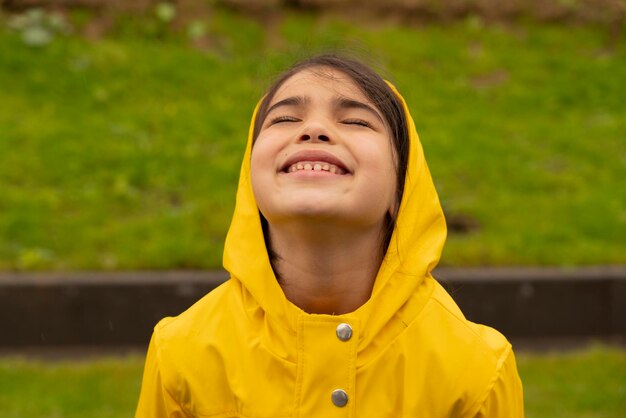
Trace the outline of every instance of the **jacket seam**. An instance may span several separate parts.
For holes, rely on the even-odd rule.
[[[168,388],[164,380],[162,383],[163,389],[170,397],[175,404],[180,408],[187,418],[192,418],[194,415],[184,407],[176,397],[172,393]],[[161,348],[158,343],[158,335],[155,335],[156,353],[156,360],[158,368],[160,369],[160,364],[162,363],[161,358]],[[167,323],[162,326],[167,326],[170,322]]]
[[[400,336],[407,332],[414,324],[417,324],[425,313],[428,302],[433,298],[433,294],[435,290],[435,286],[433,286],[426,297],[424,302],[417,313],[411,321],[404,323],[405,325],[404,329],[399,333],[385,346],[381,348],[375,356],[365,363],[361,364],[358,368],[359,370],[363,370],[376,361],[386,353],[393,346]],[[413,276],[407,274],[406,276],[413,277]]]
[[[484,343],[484,340],[480,334],[476,330],[469,326],[468,320],[463,317],[459,317],[459,315],[451,310],[446,306],[436,297],[432,297],[432,293],[430,299],[436,303],[447,312],[454,317],[456,321],[460,323],[475,336],[478,338]]]
[[[356,367],[357,347],[356,342],[350,342],[350,352],[348,362],[348,393],[354,394],[354,400],[351,405],[348,405],[348,417],[351,418],[355,416],[356,410],[356,371]],[[357,327],[361,325],[357,322]]]
[[[296,357],[296,374],[294,408],[294,412],[293,416],[296,418],[300,415],[299,406],[301,401],[302,391],[302,382],[305,364],[304,363],[302,341],[302,334],[303,326],[302,319],[298,317],[297,321],[296,342],[296,348],[297,352]]]
[[[487,386],[484,395],[478,398],[474,405],[478,408],[471,408],[470,411],[472,412],[470,416],[476,415],[485,405],[489,398],[490,393],[492,392],[494,388],[496,383],[500,377],[503,369],[503,366],[508,358],[512,352],[512,347],[509,343],[504,353],[500,357],[498,361],[494,375],[492,379]]]
[[[485,340],[482,335],[469,325],[470,321],[463,317],[459,317],[456,313],[447,308],[439,299],[435,297],[431,297],[431,299],[447,312],[451,315],[479,340],[484,348],[486,344]],[[506,340],[507,348],[503,355],[507,354],[512,347],[510,343]],[[502,360],[502,356],[498,360],[500,363]],[[491,352],[492,350],[487,347],[487,350]]]

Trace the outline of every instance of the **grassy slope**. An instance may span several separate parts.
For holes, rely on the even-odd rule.
[[[84,418],[127,417],[132,415],[139,391],[142,362],[141,358],[127,358],[74,363],[49,363],[0,358],[0,415],[4,418],[49,418]],[[533,355],[525,354],[518,355],[518,367],[524,384],[526,416],[530,418],[551,417],[593,417],[614,418],[623,417],[623,412],[626,408],[626,351],[597,347],[579,352],[567,354]]]
[[[252,108],[269,77],[303,50],[357,45],[387,67],[411,106],[446,213],[476,218],[481,228],[469,235],[451,234],[442,263],[453,265],[626,263],[626,108],[622,98],[626,83],[626,42],[609,51],[604,46],[602,32],[588,28],[521,25],[513,30],[472,24],[413,29],[381,24],[373,27],[299,15],[288,16],[270,37],[257,22],[221,13],[209,25],[214,46],[209,52],[196,51],[177,38],[142,38],[133,24],[124,24],[115,37],[93,42],[73,38],[59,40],[44,49],[25,49],[14,34],[0,31],[0,81],[0,107],[0,269],[65,269],[212,268],[220,266],[222,243],[231,217],[239,164]]]

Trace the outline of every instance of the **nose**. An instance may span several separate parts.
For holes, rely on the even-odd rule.
[[[326,142],[331,142],[331,135],[328,129],[324,125],[319,122],[311,122],[306,125],[303,129],[300,135],[299,139],[301,142],[306,141],[313,142],[317,141]]]
[[[312,135],[307,134],[303,134],[300,139],[302,140],[300,141],[309,141],[313,139],[315,139],[324,142],[329,142],[330,140],[328,136],[324,134],[320,134],[311,136]]]

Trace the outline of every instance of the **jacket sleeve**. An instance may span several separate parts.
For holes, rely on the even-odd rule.
[[[492,388],[490,389],[475,418],[495,418],[499,417],[516,418],[524,418],[524,413],[523,392],[521,380],[518,374],[514,354],[510,348],[499,370]]]
[[[155,334],[153,334],[148,350],[145,365],[138,406],[135,414],[135,418],[189,418],[189,416],[166,388],[162,380],[159,351]]]

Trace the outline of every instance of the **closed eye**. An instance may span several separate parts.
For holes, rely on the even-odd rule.
[[[270,121],[270,125],[286,122],[296,122],[300,121],[299,119],[291,116],[287,116],[283,115],[284,116],[279,116],[271,119]]]
[[[343,124],[354,125],[362,126],[365,127],[373,129],[373,126],[368,121],[361,119],[347,119],[342,121]]]

